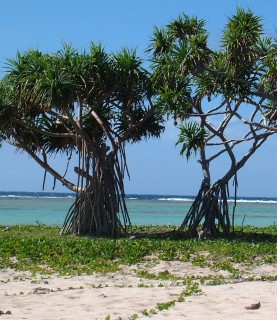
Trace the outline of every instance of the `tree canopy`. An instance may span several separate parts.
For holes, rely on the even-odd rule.
[[[125,48],[114,54],[108,54],[101,45],[91,44],[89,51],[80,53],[70,45],[66,45],[55,54],[43,53],[37,50],[18,53],[15,59],[9,59],[7,64],[8,72],[1,83],[0,119],[1,138],[18,148],[25,151],[56,179],[73,191],[77,192],[77,198],[66,219],[63,232],[72,232],[80,234],[90,233],[116,236],[130,221],[124,199],[125,195],[123,181],[127,167],[125,153],[125,142],[134,143],[148,137],[159,137],[163,129],[163,120],[160,114],[156,111],[152,101],[155,94],[148,71],[143,68],[141,59],[137,57],[135,51]],[[66,179],[68,163],[64,167],[63,172],[58,172],[48,161],[49,156],[58,153],[65,153],[70,161],[74,153],[78,154],[79,160],[74,169],[78,176],[77,183]]]

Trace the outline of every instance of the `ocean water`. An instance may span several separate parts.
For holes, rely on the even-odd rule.
[[[0,225],[31,224],[43,223],[47,225],[62,225],[68,210],[74,200],[74,194],[70,193],[53,193],[45,192],[41,193],[19,192],[0,192]],[[127,195],[127,204],[132,224],[135,225],[172,225],[179,226],[183,220],[192,203],[193,197],[189,196],[155,195]],[[238,198],[235,215],[235,225],[242,225],[267,226],[277,224],[277,198]],[[230,209],[232,213],[233,202],[231,199],[229,203]]]

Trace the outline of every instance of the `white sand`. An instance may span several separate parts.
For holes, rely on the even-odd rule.
[[[157,304],[174,300],[187,287],[181,282],[177,283],[171,280],[164,281],[160,280],[148,280],[137,276],[134,270],[139,269],[144,270],[147,264],[138,266],[122,267],[121,271],[113,274],[103,275],[96,274],[73,277],[61,277],[54,275],[33,277],[27,272],[18,272],[8,269],[0,269],[0,309],[4,312],[11,311],[11,315],[5,314],[0,315],[0,319],[56,320],[69,319],[99,319],[104,320],[109,314],[111,319],[129,319],[133,314],[138,314],[139,319],[198,319],[247,319],[272,320],[277,319],[277,281],[258,281],[246,282],[242,277],[241,282],[215,286],[201,285],[202,293],[187,297],[184,302],[178,302],[167,310],[160,311],[156,308]],[[212,275],[213,271],[203,268],[196,268],[188,263],[176,262],[160,262],[155,265],[148,266],[148,271],[152,273],[158,273],[166,270],[171,273],[179,276],[190,275]],[[258,276],[262,275],[277,276],[277,265],[269,265],[247,271],[245,277],[252,275]],[[256,302],[261,302],[261,307],[257,310],[248,310],[244,308]],[[150,317],[142,314],[145,309],[149,312],[152,308],[158,312]],[[221,272],[222,275],[228,277],[227,272]]]

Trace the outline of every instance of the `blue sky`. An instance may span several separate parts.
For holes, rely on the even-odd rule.
[[[15,56],[16,52],[37,48],[45,52],[54,52],[61,48],[61,42],[70,42],[75,47],[80,49],[88,47],[91,41],[103,43],[108,51],[116,51],[125,46],[137,49],[138,54],[142,57],[148,44],[154,26],[163,26],[183,12],[189,15],[195,15],[207,21],[207,28],[210,33],[210,45],[214,48],[218,48],[221,34],[228,17],[235,12],[237,7],[248,8],[264,18],[265,30],[270,36],[277,27],[276,19],[277,5],[276,0],[252,1],[238,1],[202,0],[197,1],[161,0],[142,0],[138,1],[126,0],[104,0],[100,1],[88,0],[49,0],[45,1],[31,0],[10,0],[0,2],[0,39],[1,43],[0,60],[0,77],[4,76],[4,63],[6,58]],[[175,146],[178,132],[173,125],[169,124],[165,133],[159,140],[151,140],[127,147],[127,155],[131,177],[130,181],[126,180],[126,193],[196,195],[202,179],[199,163],[193,158],[188,162],[183,158],[179,156],[179,148]],[[243,196],[277,196],[277,137],[268,140],[239,173],[239,184],[238,195]],[[0,191],[42,191],[43,170],[31,159],[25,155],[16,153],[12,147],[4,145],[0,152]],[[216,178],[224,169],[224,160],[213,169]],[[48,177],[46,191],[52,191],[52,178]],[[65,160],[57,156],[55,160],[58,167],[62,166]],[[55,191],[67,191],[59,183]]]

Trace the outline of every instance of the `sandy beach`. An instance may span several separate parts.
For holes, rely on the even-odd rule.
[[[63,277],[56,275],[39,275],[33,276],[28,272],[20,272],[10,269],[0,269],[0,309],[3,313],[0,317],[2,319],[27,319],[31,320],[72,319],[136,319],[182,319],[264,319],[277,319],[277,281],[260,281],[262,276],[268,277],[277,275],[277,264],[264,265],[247,270],[243,270],[243,276],[234,280],[230,279],[227,271],[216,272],[207,268],[194,267],[190,263],[175,261],[160,261],[153,263],[150,258],[145,263],[131,266],[122,266],[118,272],[103,275],[99,274],[71,277]],[[166,309],[170,301],[177,300],[181,293],[187,289],[187,285],[183,281],[148,279],[138,276],[138,270],[156,274],[161,272],[179,277],[207,277],[220,276],[226,279],[227,284],[215,285],[199,285],[201,292],[185,297],[184,301],[174,303]],[[255,310],[244,308],[260,302],[260,307]]]

